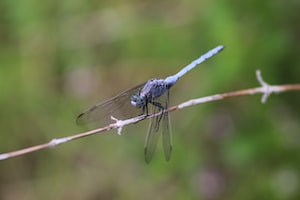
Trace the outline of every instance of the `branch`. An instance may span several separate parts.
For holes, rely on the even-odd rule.
[[[263,94],[261,101],[263,103],[265,103],[268,97],[273,93],[277,93],[291,91],[300,91],[300,84],[278,85],[270,85],[262,79],[261,74],[257,69],[256,74],[259,83],[260,83],[261,87],[254,88],[236,91],[204,97],[187,101],[175,106],[170,107],[168,110],[170,112],[177,110],[183,109],[183,108],[203,103],[220,100],[227,98],[246,95],[251,95],[261,93]],[[6,153],[0,154],[0,160],[4,160],[10,158],[26,154],[43,149],[51,148],[70,141],[89,136],[103,132],[113,129],[117,129],[117,133],[121,136],[122,128],[127,125],[136,123],[145,119],[149,119],[156,116],[161,114],[161,112],[157,112],[148,116],[144,115],[129,119],[125,120],[119,120],[112,116],[110,118],[116,122],[107,126],[89,131],[70,136],[68,137],[53,139],[50,142],[30,147],[10,152]]]

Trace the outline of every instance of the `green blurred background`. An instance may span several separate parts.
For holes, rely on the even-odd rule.
[[[179,1],[143,1],[43,0],[1,0],[0,7],[0,153],[6,152],[50,141],[54,138],[64,137],[82,132],[84,128],[75,126],[75,118],[79,113],[94,104],[153,77],[163,78],[176,72],[206,51],[220,44],[225,45],[226,49],[182,78],[171,91],[171,104],[175,105],[189,99],[258,86],[254,70],[260,69],[265,80],[271,84],[300,83],[299,55],[300,45],[300,1],[296,0],[261,0]],[[202,199],[300,199],[300,193],[300,117],[300,92],[289,92],[271,96],[265,105],[260,103],[260,95],[234,98],[200,105],[171,113],[174,149],[170,163],[165,161],[160,143],[153,161],[148,165],[144,163],[143,150],[148,121],[126,127],[120,137],[114,130],[68,143],[57,147],[0,162],[0,199]]]

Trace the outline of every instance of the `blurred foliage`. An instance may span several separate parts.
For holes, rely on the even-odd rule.
[[[271,84],[300,83],[299,55],[300,41],[300,1],[294,0],[284,1],[232,0],[210,1],[121,1],[65,0],[61,1],[13,0],[1,0],[0,5],[0,128],[0,151],[5,152],[46,142],[50,139],[80,133],[83,129],[75,125],[76,115],[89,106],[153,77],[165,77],[176,72],[201,54],[220,44],[226,45],[226,49],[182,78],[171,91],[171,104],[203,96],[259,86],[255,77],[255,70],[260,69],[265,80]],[[171,114],[174,144],[174,150],[170,163],[165,163],[160,144],[156,156],[150,165],[145,165],[143,157],[143,145],[148,122],[124,128],[122,137],[115,135],[116,130],[69,143],[58,147],[0,162],[0,199],[226,199],[300,199],[300,144],[300,121],[299,92],[271,95],[266,104],[260,104],[260,96],[239,97],[188,108]]]

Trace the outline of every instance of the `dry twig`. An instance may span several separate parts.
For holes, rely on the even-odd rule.
[[[232,97],[247,95],[251,95],[261,93],[263,94],[261,101],[263,103],[265,103],[268,97],[273,93],[292,91],[300,90],[300,84],[280,85],[270,85],[262,79],[261,74],[257,69],[256,74],[258,81],[261,85],[261,87],[254,88],[242,90],[209,96],[190,100],[175,106],[170,107],[168,110],[170,112],[177,110],[183,109],[183,108],[203,103],[220,100],[227,98]],[[6,153],[0,154],[0,160],[4,160],[10,158],[26,154],[43,149],[55,147],[56,146],[70,141],[84,137],[93,135],[99,133],[113,129],[117,129],[118,134],[121,135],[122,129],[125,126],[131,124],[136,123],[142,120],[151,118],[161,114],[160,112],[152,114],[146,117],[145,115],[129,119],[123,120],[119,120],[112,116],[111,117],[115,122],[105,127],[96,129],[86,132],[74,135],[68,137],[53,139],[50,142],[18,150]]]

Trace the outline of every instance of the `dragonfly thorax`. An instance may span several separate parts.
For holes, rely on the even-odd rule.
[[[146,84],[144,86],[139,92],[132,95],[131,98],[131,105],[132,105],[139,108],[145,107],[147,104],[148,103],[153,103],[154,100],[159,97],[170,87],[167,82],[166,82],[162,79],[150,79],[152,80],[148,80]]]

